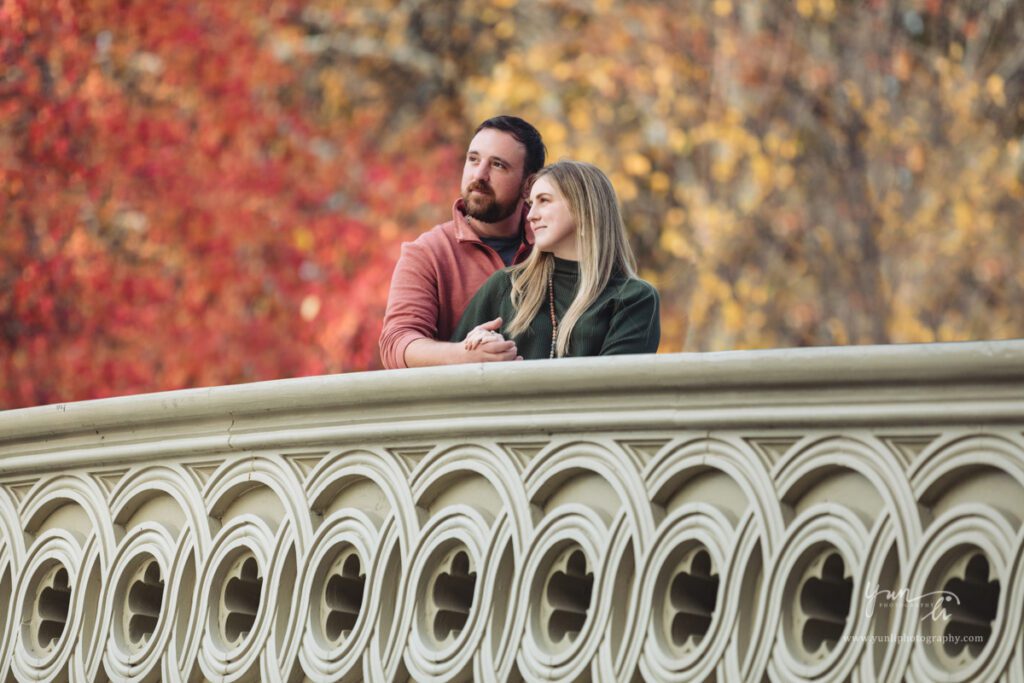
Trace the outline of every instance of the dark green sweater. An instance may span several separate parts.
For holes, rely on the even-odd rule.
[[[659,297],[654,287],[643,280],[618,275],[612,277],[608,285],[575,325],[569,343],[567,357],[648,353],[656,352],[660,340]],[[504,320],[500,332],[508,339],[507,327],[516,313],[511,302],[511,280],[507,270],[498,270],[486,281],[471,300],[452,336],[452,341],[462,341],[472,328],[500,316]],[[514,339],[520,355],[526,360],[549,358],[552,330],[548,301],[546,297],[529,328]],[[576,295],[579,283],[579,267],[577,262],[556,258],[553,278],[556,316],[561,321]]]

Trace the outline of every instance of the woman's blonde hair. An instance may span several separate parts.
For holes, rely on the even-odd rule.
[[[627,240],[620,208],[614,188],[605,174],[593,164],[568,160],[563,160],[539,170],[532,182],[544,176],[554,183],[564,198],[575,221],[580,275],[579,289],[569,308],[559,322],[556,343],[556,357],[566,356],[573,327],[606,287],[613,273],[618,272],[635,279],[636,261]],[[509,269],[512,284],[511,301],[516,312],[508,326],[508,335],[515,337],[527,330],[540,309],[548,300],[548,281],[554,267],[554,255],[535,249],[524,262]]]

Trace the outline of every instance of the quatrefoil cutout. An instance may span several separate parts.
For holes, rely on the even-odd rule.
[[[707,550],[702,546],[694,549],[687,553],[677,567],[668,588],[668,601],[671,612],[671,619],[669,627],[672,644],[686,652],[694,651],[700,644],[710,628],[716,610],[720,580],[711,557]]]
[[[334,642],[338,642],[350,636],[356,625],[363,603],[366,578],[358,553],[352,547],[340,552],[328,573],[329,577],[325,584],[323,597],[324,631],[328,639]]]
[[[473,569],[468,553],[464,548],[458,547],[448,553],[439,565],[439,569],[430,591],[430,596],[433,614],[432,625],[433,636],[439,643],[456,639],[466,625],[472,607],[477,575]]]
[[[836,645],[845,629],[851,606],[852,578],[847,575],[843,557],[835,552],[825,552],[809,566],[799,593],[799,607],[804,619],[801,631],[801,640],[804,650],[812,657],[822,659],[828,655]]]
[[[229,572],[225,584],[222,598],[224,613],[222,625],[223,635],[228,643],[237,645],[252,631],[260,607],[263,579],[256,559],[251,555],[244,555],[236,561]]]
[[[51,650],[63,634],[67,621],[70,605],[72,591],[69,585],[69,576],[67,570],[61,565],[55,565],[42,580],[37,595],[36,612],[38,617],[36,635],[37,645],[44,650]]]
[[[992,634],[992,624],[997,616],[1000,585],[998,580],[990,578],[990,564],[984,554],[976,553],[954,570],[942,587],[942,594],[952,597],[944,603],[943,608],[949,616],[942,641],[945,653],[963,666],[978,657],[986,646]]]
[[[554,644],[561,643],[567,639],[572,643],[584,627],[589,611],[593,589],[594,577],[593,573],[588,571],[587,559],[582,550],[575,548],[564,553],[553,565],[544,593],[544,598],[550,609],[547,626],[548,636]]]
[[[129,642],[134,646],[139,647],[144,645],[156,630],[159,619],[164,592],[164,583],[159,564],[154,560],[150,560],[139,567],[129,583],[126,610],[128,615],[126,627]]]

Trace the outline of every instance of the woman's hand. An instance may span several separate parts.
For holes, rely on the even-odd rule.
[[[523,360],[522,356],[518,355],[516,346],[513,341],[505,339],[498,331],[503,323],[500,317],[472,328],[461,344],[457,359],[450,362],[465,363]],[[459,342],[454,342],[455,348],[459,348]]]
[[[484,343],[498,341],[504,341],[504,337],[496,330],[501,328],[502,320],[500,317],[477,326],[470,330],[463,342],[463,345],[466,350],[474,350]]]
[[[474,328],[467,336],[463,343],[465,350],[473,350],[477,348],[483,343],[493,341],[503,341],[504,337],[500,333],[492,331],[485,330],[478,328]]]

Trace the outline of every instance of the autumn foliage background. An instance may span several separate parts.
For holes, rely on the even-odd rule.
[[[378,368],[377,337],[397,246],[449,215],[469,134],[480,120],[499,113],[520,114],[540,127],[552,157],[591,160],[612,175],[644,275],[663,292],[663,351],[1024,337],[1024,268],[1021,230],[1024,189],[1024,4],[1016,0],[694,0],[687,2],[596,0],[245,0],[0,0],[0,409],[155,390]]]

